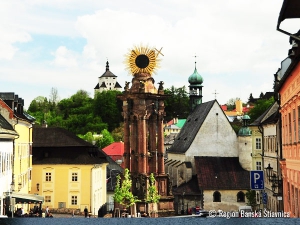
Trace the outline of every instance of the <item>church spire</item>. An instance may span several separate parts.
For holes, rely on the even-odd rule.
[[[197,72],[196,61],[196,54],[195,57],[195,67],[194,72],[193,74],[189,76],[188,81],[190,83],[189,87],[190,101],[190,105],[191,111],[198,105],[202,103],[202,87],[203,79],[201,75]]]
[[[109,71],[109,62],[107,60],[106,65],[106,71]]]

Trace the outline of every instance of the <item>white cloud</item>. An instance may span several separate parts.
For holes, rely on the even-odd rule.
[[[137,0],[119,1],[103,0],[99,1],[87,0],[55,0],[51,1],[33,0],[0,2],[0,72],[0,91],[10,86],[12,91],[17,92],[22,89],[17,87],[25,84],[29,85],[44,86],[43,89],[30,90],[30,97],[26,92],[20,93],[28,104],[35,97],[39,95],[49,96],[51,87],[57,87],[61,98],[68,97],[80,89],[85,89],[92,94],[98,78],[105,70],[105,61],[109,60],[111,71],[116,74],[121,85],[132,79],[125,70],[124,56],[133,45],[145,44],[151,47],[163,48],[161,66],[154,78],[157,82],[163,79],[166,88],[172,85],[177,87],[188,86],[188,78],[193,72],[196,53],[197,66],[198,72],[204,77],[204,102],[213,99],[215,89],[218,93],[217,98],[222,105],[231,98],[240,97],[245,102],[251,93],[257,98],[261,92],[272,91],[273,75],[280,66],[280,62],[286,57],[289,47],[288,36],[276,31],[276,25],[282,1],[266,0],[213,0],[209,1],[205,0],[157,0],[141,2]],[[86,39],[86,44],[81,53],[64,43],[52,48],[53,59],[40,61],[32,56],[36,49],[18,49],[15,44],[19,42],[36,42],[31,38],[35,33],[44,36],[67,37],[74,38],[78,37]],[[290,25],[284,21],[283,28],[292,29]]]
[[[53,62],[54,65],[61,67],[65,67],[76,68],[78,65],[76,57],[76,53],[73,52],[69,50],[64,46],[60,46],[55,52],[53,55],[55,56],[55,58]]]

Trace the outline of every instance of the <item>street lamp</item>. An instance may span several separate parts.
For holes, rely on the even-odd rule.
[[[266,170],[267,176],[270,182],[271,176],[271,171],[274,169],[270,166],[270,162],[268,165],[269,166],[265,168]]]

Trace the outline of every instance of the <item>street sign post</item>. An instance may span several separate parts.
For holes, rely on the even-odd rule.
[[[255,171],[250,171],[250,182],[251,190],[264,190],[264,172],[261,170],[253,170]]]

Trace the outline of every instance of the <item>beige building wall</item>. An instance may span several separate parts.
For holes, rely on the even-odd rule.
[[[186,157],[185,161],[191,162],[193,167],[193,174],[195,170],[194,156],[208,156],[231,157],[238,157],[238,151],[237,136],[235,132],[229,122],[227,118],[218,104],[214,103],[213,107],[199,130],[189,149],[186,153]]]
[[[34,192],[44,197],[44,201],[43,208],[49,207],[53,209],[74,209],[82,212],[86,206],[91,213],[97,215],[99,207],[106,203],[106,168],[107,164],[106,164],[92,165],[33,165],[33,172],[32,172]]]
[[[204,190],[204,209],[207,210],[219,210],[219,209],[226,212],[234,211],[238,211],[239,207],[239,206],[243,206],[246,205],[247,200],[245,196],[245,201],[239,201],[237,200],[237,196],[238,192],[242,191],[245,195],[246,194],[246,190],[217,190],[220,192],[221,196],[221,202],[214,202],[213,199],[213,195],[215,191],[216,190]]]

